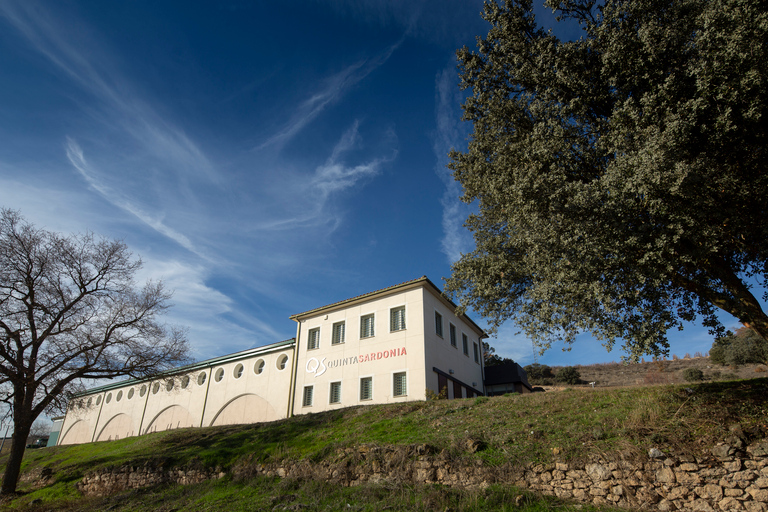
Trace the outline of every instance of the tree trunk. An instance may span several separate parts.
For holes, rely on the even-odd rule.
[[[19,423],[15,422],[14,427],[14,432],[12,438],[11,447],[2,481],[2,486],[0,493],[4,495],[15,493],[20,474],[21,465],[32,423],[31,421],[23,421]]]

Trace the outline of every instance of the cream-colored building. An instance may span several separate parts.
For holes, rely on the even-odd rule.
[[[449,398],[465,398],[484,394],[482,344],[485,333],[466,315],[456,315],[456,308],[426,276],[411,281],[292,316],[297,323],[296,338],[183,367],[151,379],[122,381],[92,389],[78,396],[71,402],[61,428],[58,444],[72,444],[121,438],[177,428],[271,421],[290,416],[356,405],[422,400],[431,392],[436,394],[445,389]]]
[[[445,386],[449,399],[483,395],[483,361],[480,340],[485,337],[484,332],[465,315],[455,315],[456,308],[426,276],[415,280],[292,316],[297,323],[295,380],[292,413],[299,414],[355,405],[383,403],[426,399],[427,389],[437,394]]]

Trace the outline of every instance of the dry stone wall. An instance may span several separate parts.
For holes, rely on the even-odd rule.
[[[496,483],[505,483],[568,499],[595,504],[611,504],[625,508],[661,510],[768,512],[768,439],[746,446],[736,437],[711,449],[711,456],[696,458],[666,456],[661,450],[652,449],[645,460],[597,460],[580,466],[564,463],[541,464],[523,468],[507,464],[490,468],[477,459],[457,458],[448,451],[438,452],[428,445],[394,446],[364,445],[340,450],[325,460],[315,463],[305,460],[262,464],[244,460],[230,471],[234,478],[246,478],[258,475],[329,481],[348,486],[380,482],[403,482],[419,484],[439,484],[477,489]],[[122,490],[171,482],[192,483],[225,476],[221,469],[183,469],[161,470],[148,464],[87,475],[78,486],[84,494],[103,495]],[[483,448],[470,442],[467,447],[470,451]]]

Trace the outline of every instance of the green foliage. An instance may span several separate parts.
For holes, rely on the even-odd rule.
[[[741,328],[734,334],[729,331],[726,335],[715,340],[710,351],[710,358],[712,362],[722,365],[733,366],[737,366],[750,363],[764,363],[768,364],[768,342],[762,338],[753,329]]]
[[[529,383],[536,385],[547,384],[551,382],[555,377],[551,367],[537,363],[535,363],[524,367]]]
[[[582,382],[580,374],[575,368],[571,367],[562,367],[557,373],[555,379],[560,382],[572,385],[580,384]]]
[[[448,390],[446,386],[443,386],[439,393],[436,393],[432,390],[428,388],[426,389],[425,396],[426,400],[430,401],[435,400],[444,400],[448,399]]]
[[[474,52],[465,47],[458,52],[462,87],[472,90],[464,104],[464,118],[475,126],[466,152],[453,152],[451,166],[464,191],[463,201],[477,204],[477,213],[466,220],[477,247],[454,264],[446,291],[496,325],[512,319],[544,349],[558,340],[570,345],[579,333],[589,331],[609,347],[622,338],[631,359],[668,353],[667,330],[699,317],[717,335],[724,331],[715,314],[719,307],[753,326],[764,338],[768,338],[768,318],[742,278],[753,275],[763,285],[768,274],[768,202],[768,122],[768,12],[759,0],[665,0],[547,1],[560,17],[578,20],[584,32],[577,41],[562,41],[536,24],[530,0],[507,0],[501,5],[486,1],[483,15],[492,28]]]
[[[686,368],[683,372],[683,377],[686,381],[691,382],[701,381],[705,378],[701,369],[695,368]]]

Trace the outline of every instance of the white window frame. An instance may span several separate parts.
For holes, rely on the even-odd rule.
[[[345,343],[345,321],[342,321],[333,323],[332,330],[332,345],[342,344]]]
[[[391,381],[392,385],[392,394],[393,398],[399,398],[408,396],[408,374],[407,370],[402,370],[400,371],[392,372],[392,377]],[[402,375],[404,379],[403,388],[404,393],[396,394],[395,378],[400,375]]]
[[[309,386],[304,386],[302,396],[302,407],[312,407],[313,403],[313,391],[314,385],[307,385]]]
[[[390,309],[390,332],[394,332],[401,331],[406,329],[406,314],[405,305],[400,305],[402,306],[397,306]],[[401,314],[401,319],[400,323],[396,322],[396,315]]]
[[[371,313],[369,314],[361,315],[360,320],[360,339],[370,338],[375,336],[375,313]],[[370,334],[366,334],[365,324],[370,318]]]
[[[314,350],[320,348],[320,327],[316,327],[308,330],[307,350]]]
[[[361,376],[359,380],[359,401],[369,401],[373,399],[373,375],[367,376]],[[370,381],[369,396],[366,398],[363,397],[363,383],[364,379]]]
[[[341,381],[335,381],[330,383],[329,388],[329,404],[335,405],[336,404],[341,404],[342,398],[342,385]],[[334,388],[336,391],[338,397],[334,397]],[[335,401],[334,398],[338,398]]]
[[[444,338],[443,319],[443,315],[439,311],[435,310],[435,332],[440,338]]]

